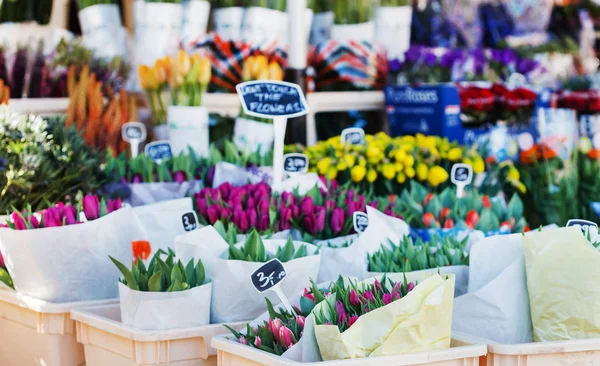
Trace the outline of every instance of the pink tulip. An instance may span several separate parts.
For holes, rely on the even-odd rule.
[[[132,183],[136,184],[137,183],[143,183],[143,179],[141,175],[140,174],[136,174],[132,179]]]
[[[305,324],[305,317],[303,316],[297,316],[296,319],[297,324],[302,328],[304,328]]]
[[[279,228],[281,231],[291,229],[292,212],[292,208],[286,207],[281,211],[280,216]]]
[[[292,193],[288,192],[283,192],[281,196],[282,204],[285,206],[287,206],[294,202],[294,197]]]
[[[29,221],[33,229],[39,228],[40,225],[38,220],[36,216],[32,215],[31,215],[29,219]]]
[[[25,221],[22,217],[22,216],[17,213],[18,212],[13,212],[11,215],[11,221],[12,221],[14,225],[16,230],[25,230],[27,229],[27,225]]]
[[[410,282],[407,287],[407,292],[411,292],[415,287],[414,283],[412,282]]]
[[[285,326],[282,326],[279,330],[279,340],[284,348],[288,349],[294,345],[291,330]]]
[[[350,304],[354,306],[358,306],[360,303],[360,299],[358,294],[353,288],[350,292],[349,296],[349,300]]]
[[[268,199],[263,199],[259,201],[258,206],[258,210],[261,215],[267,214],[268,216],[270,208],[270,203]]]
[[[310,299],[313,302],[315,302],[315,299],[313,294],[309,292],[310,291],[306,288],[305,287],[303,297]]]
[[[364,305],[365,301],[370,302],[374,302],[374,296],[372,292],[370,291],[365,291],[364,293],[363,291],[362,297],[365,299],[361,301]]]
[[[83,198],[83,210],[85,215],[88,220],[94,220],[100,217],[100,206],[99,201],[97,196],[88,194]]]
[[[354,315],[353,316],[349,318],[348,323],[348,328],[349,328],[358,320],[358,316]]]
[[[221,211],[221,213],[220,217],[222,221],[226,221],[230,219],[232,215],[232,214],[231,210],[226,207],[222,207],[220,213]]]
[[[392,294],[388,293],[387,293],[383,295],[383,302],[386,306],[387,305],[393,301],[393,297]]]
[[[269,329],[277,341],[280,341],[280,329],[284,326],[279,318],[275,318],[274,320],[269,320],[268,323]]]
[[[0,268],[6,268],[5,264],[4,259],[1,252],[0,253]]]
[[[347,321],[348,317],[343,303],[339,300],[336,302],[335,309],[338,316],[338,324],[342,324]]]
[[[261,340],[260,336],[256,336],[254,345],[255,345],[256,348],[260,348],[262,344],[262,340]]]
[[[298,218],[300,215],[300,208],[296,205],[295,204],[291,206],[292,211],[292,215],[294,219],[298,219]]]
[[[198,212],[201,215],[199,216],[206,217],[207,215],[207,210],[208,206],[206,200],[203,198],[198,197],[200,196],[196,196],[196,205]]]
[[[362,195],[358,195],[357,208],[358,211],[366,212],[366,207],[365,200],[366,200],[364,196]]]
[[[303,224],[304,228],[309,234],[314,235],[316,234],[316,218],[314,214],[312,214],[304,216],[303,220]]]
[[[173,174],[173,181],[177,183],[182,183],[186,181],[187,181],[187,176],[185,172],[183,171],[178,171],[174,173]]]
[[[246,201],[246,208],[256,208],[256,201],[253,197],[249,197]]]
[[[228,182],[222,184],[217,188],[223,200],[227,200],[233,188],[233,186]]]
[[[239,343],[246,345],[248,344],[247,338],[243,336],[239,338]]]
[[[353,213],[357,211],[356,204],[354,201],[346,201],[346,209],[345,213],[346,217],[351,218],[352,218],[353,214]]]

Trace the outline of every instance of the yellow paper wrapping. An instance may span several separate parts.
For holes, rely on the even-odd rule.
[[[341,333],[336,325],[315,325],[315,333],[323,361],[393,355],[442,349],[450,347],[454,288],[454,275],[449,275],[447,280],[438,274],[424,273],[407,273],[407,279],[412,282],[418,281],[417,286],[405,297],[364,315],[357,320],[352,327]],[[398,282],[403,281],[403,274],[388,274],[387,277]],[[312,312],[327,311],[324,302],[315,307]],[[374,282],[373,278],[361,282],[361,284],[370,284]],[[328,301],[336,302],[333,295]]]
[[[600,317],[597,312],[600,301],[600,254],[585,238],[578,227],[569,227],[537,233],[523,238],[525,260],[532,321],[535,341],[557,341],[600,337]]]

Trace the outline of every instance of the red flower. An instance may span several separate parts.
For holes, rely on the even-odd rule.
[[[132,242],[132,246],[133,256],[136,263],[137,263],[137,258],[141,258],[143,260],[147,260],[149,257],[151,253],[151,246],[149,242],[147,241],[139,240],[141,241],[134,241]]]

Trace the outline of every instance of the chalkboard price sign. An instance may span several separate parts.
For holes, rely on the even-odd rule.
[[[247,115],[264,118],[278,118],[276,117],[291,118],[301,116],[308,113],[307,104],[303,93],[299,85],[280,81],[253,81],[239,84],[236,87],[244,110]]]
[[[284,155],[284,171],[289,174],[304,173],[308,171],[309,161],[308,156],[304,154],[296,153],[292,153]]]
[[[473,170],[471,166],[467,164],[460,163],[458,164],[454,164],[452,168],[450,176],[451,178],[451,182],[457,186],[457,197],[461,198],[464,194],[464,188],[472,182],[473,176]]]
[[[369,219],[367,214],[363,212],[357,211],[353,213],[353,220],[354,228],[357,233],[361,233],[365,231],[367,228],[369,224]]]
[[[263,265],[259,268],[251,275],[251,279],[253,284],[257,291],[261,293],[273,288],[281,282],[287,275],[282,263],[277,259],[273,259]]]
[[[139,144],[146,140],[147,135],[146,128],[144,124],[140,122],[128,122],[123,125],[121,129],[121,133],[123,140],[129,143],[131,151],[131,156],[134,157],[138,155]]]
[[[160,163],[164,160],[172,157],[172,151],[170,143],[167,141],[158,141],[147,144],[145,148],[145,152],[146,156],[150,157],[154,162]]]
[[[360,128],[347,128],[342,131],[341,135],[341,139],[342,145],[364,145],[366,142],[364,129]]]
[[[196,214],[193,212],[187,212],[189,213],[185,213],[182,217],[182,222],[184,230],[187,232],[195,230],[198,228],[198,222]]]

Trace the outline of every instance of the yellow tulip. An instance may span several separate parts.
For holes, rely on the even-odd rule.
[[[319,174],[324,175],[325,175],[327,171],[328,171],[331,164],[331,158],[327,157],[322,159],[317,163],[317,169],[319,170]]]
[[[515,187],[521,194],[525,194],[527,191],[527,189],[525,185],[521,182],[516,182]]]
[[[365,167],[366,167],[367,163],[366,159],[362,156],[359,156],[358,163],[360,166]]]
[[[373,183],[377,178],[377,172],[373,169],[369,169],[367,173],[367,180],[369,183]]]
[[[414,166],[415,160],[413,156],[411,155],[407,155],[405,159],[404,158],[404,163],[406,166],[410,166],[410,167]]]
[[[252,55],[245,60],[242,71],[242,80],[244,81],[248,81],[252,80],[252,75],[251,71],[253,67],[254,59]]]
[[[284,75],[283,71],[281,67],[277,62],[273,61],[269,64],[268,68],[269,80],[275,80],[282,81],[284,76]]]
[[[507,178],[511,180],[518,181],[520,180],[520,172],[513,166],[514,167],[510,167],[507,174]]]
[[[407,177],[411,179],[415,177],[416,173],[414,168],[412,167],[408,167],[405,169],[405,173]]]
[[[428,169],[427,165],[423,163],[419,163],[416,169],[417,177],[420,181],[424,181],[427,180],[428,174],[429,169]]]
[[[183,76],[187,75],[190,71],[191,67],[191,60],[189,56],[185,51],[181,50],[178,53],[177,57],[176,66],[176,71],[179,75]]]
[[[382,174],[385,178],[389,180],[393,179],[396,175],[396,170],[394,165],[390,163],[384,163],[382,167]]]
[[[266,71],[268,76],[268,59],[263,55],[259,55],[254,57],[254,61],[251,65],[251,67],[250,71],[253,78],[258,79],[258,76],[262,74],[262,73]]]
[[[351,170],[351,177],[352,181],[357,183],[361,182],[364,178],[367,172],[365,167],[364,166],[356,165],[358,166],[354,166]]]
[[[448,159],[451,161],[457,161],[461,159],[462,157],[462,149],[458,147],[454,147],[448,151]]]
[[[485,170],[485,164],[482,158],[478,156],[473,159],[473,170],[475,174],[483,173]]]
[[[446,170],[443,168],[439,166],[433,166],[429,171],[428,176],[428,180],[430,184],[434,187],[436,187],[443,183],[447,180],[449,176]]]
[[[407,178],[405,174],[403,173],[399,173],[396,178],[396,181],[400,184],[401,184],[405,183]]]
[[[338,172],[336,168],[334,167],[330,167],[330,168],[326,175],[329,180],[335,180],[337,177]]]
[[[399,149],[394,153],[395,160],[398,162],[404,162],[407,156],[406,151]]]
[[[414,145],[416,141],[415,137],[413,136],[407,135],[402,137],[402,141],[407,144]]]
[[[394,164],[396,172],[400,172],[403,171],[404,167],[405,166],[401,163],[398,162]]]
[[[140,82],[142,88],[146,90],[152,90],[156,89],[153,72],[152,71],[148,66],[144,65],[140,65],[138,69],[138,74]]]
[[[348,167],[353,168],[356,162],[356,158],[354,155],[348,154],[346,155],[344,155],[344,159]]]
[[[200,71],[198,76],[198,81],[201,86],[207,86],[209,83],[211,79],[212,73],[210,60],[206,57],[202,57],[200,60]]]
[[[336,166],[336,169],[339,171],[344,171],[348,169],[348,165],[346,163],[344,159],[340,159],[342,160],[339,160]]]
[[[366,155],[368,159],[369,159],[378,157],[381,153],[381,150],[378,148],[372,145],[371,145],[367,148]]]
[[[259,74],[255,76],[255,79],[258,80],[269,80],[269,70],[266,68],[265,68],[261,70]]]

